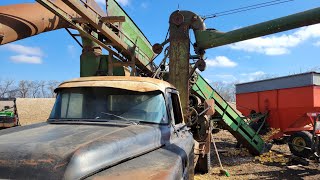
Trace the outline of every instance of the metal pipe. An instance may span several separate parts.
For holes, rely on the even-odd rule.
[[[262,36],[276,33],[297,28],[309,25],[320,23],[320,8],[317,8],[291,15],[276,19],[254,25],[242,28],[225,33],[219,32],[215,30],[207,30],[203,31],[199,30],[195,31],[196,41],[196,46],[198,51],[220,46],[229,44],[258,37]]]
[[[28,4],[19,4],[4,6],[0,6],[0,33],[3,37],[0,40],[0,45],[8,43],[29,37],[45,32],[51,31],[62,28],[68,28],[69,26],[65,21],[61,19],[57,16],[49,11],[38,3],[32,3]],[[64,4],[61,0],[52,1],[55,5],[72,16],[76,16],[75,12]]]

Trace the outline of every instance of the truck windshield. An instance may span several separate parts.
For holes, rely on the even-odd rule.
[[[94,87],[86,88],[73,88],[63,89],[58,92],[57,98],[49,119],[62,120],[73,120],[77,119],[80,120],[99,121],[122,120],[132,120],[142,122],[146,122],[163,124],[168,122],[166,107],[164,97],[160,91],[146,92],[138,92],[112,88]]]

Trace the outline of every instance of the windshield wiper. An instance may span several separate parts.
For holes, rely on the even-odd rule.
[[[129,120],[125,118],[121,116],[120,116],[110,113],[104,112],[100,112],[103,114],[104,114],[116,117],[120,119],[127,120]]]
[[[103,114],[104,114],[108,115],[113,116],[126,121],[132,123],[130,124],[138,125],[138,122],[133,121],[125,118],[121,116],[110,113],[104,112],[100,112]]]

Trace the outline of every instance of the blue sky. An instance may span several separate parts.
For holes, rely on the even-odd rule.
[[[302,72],[309,70],[316,70],[320,71],[320,66],[317,61],[320,48],[320,25],[314,25],[252,40],[207,50],[207,70],[201,74],[211,82],[217,81],[228,82],[238,81],[243,82],[250,81],[265,76],[278,76]],[[62,30],[45,33],[29,38],[8,44],[0,47],[0,66],[2,67],[0,71],[0,78],[4,79],[8,78],[18,80],[24,79],[29,80],[56,80],[61,81],[77,77],[79,76],[79,57],[82,50],[63,28]],[[268,0],[205,0],[201,1],[189,0],[168,0],[164,1],[144,0],[118,0],[119,2],[140,28],[152,44],[163,41],[168,28],[168,19],[171,13],[179,8],[182,10],[189,10],[201,15],[205,15],[258,3],[266,2]],[[207,28],[214,28],[225,32],[250,25],[295,13],[318,7],[320,4],[320,0],[296,0],[291,2],[283,4],[250,11],[232,15],[219,17],[212,19],[206,20]],[[29,3],[35,1],[29,0],[10,0],[5,1],[0,1],[0,5],[4,5],[20,3]],[[99,0],[101,5],[103,5],[103,0]]]

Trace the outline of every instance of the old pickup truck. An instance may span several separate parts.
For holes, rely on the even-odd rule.
[[[194,139],[184,123],[178,92],[172,85],[164,81],[143,77],[107,76],[85,77],[72,80],[63,83],[56,89],[57,97],[49,119],[43,123],[20,127],[16,127],[0,131],[0,179],[6,179],[128,179],[132,178],[139,179],[193,179],[194,169]]]

